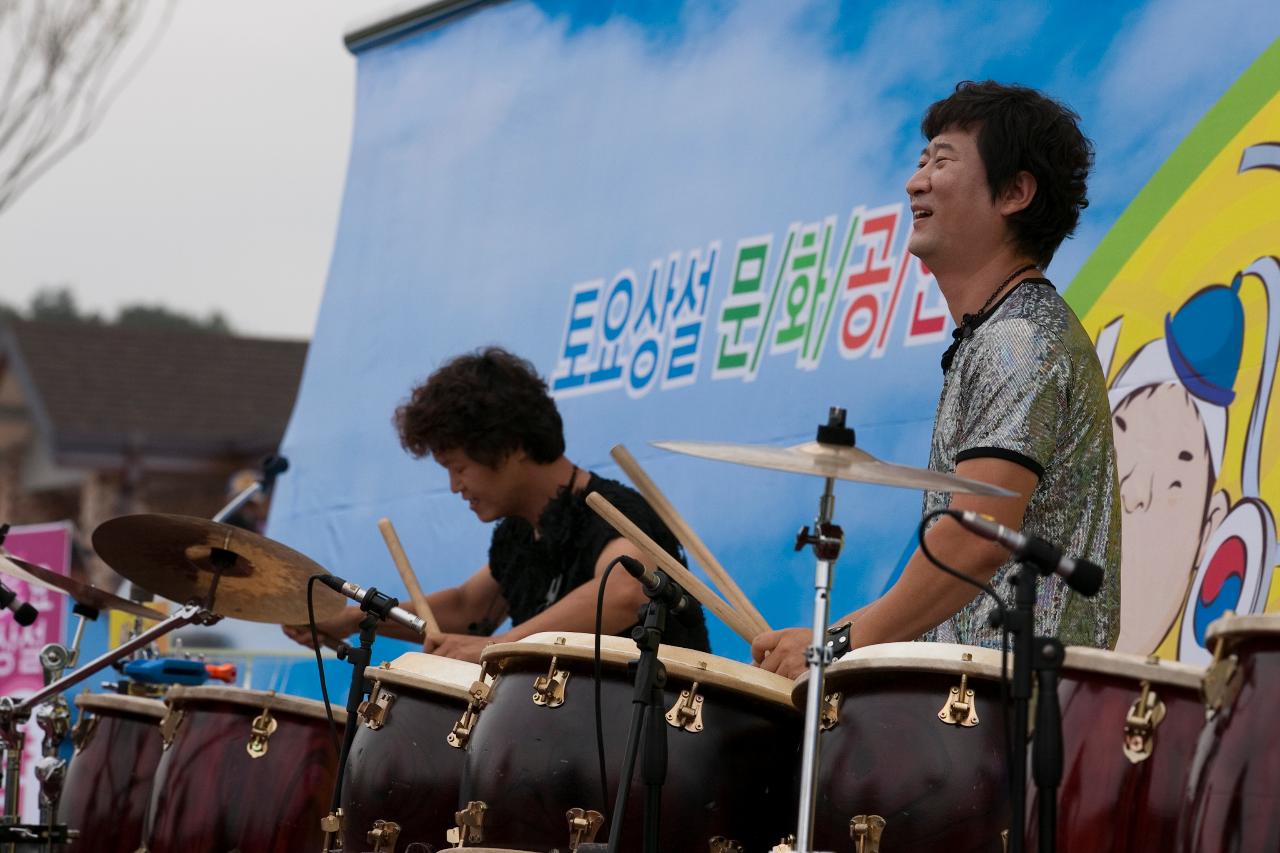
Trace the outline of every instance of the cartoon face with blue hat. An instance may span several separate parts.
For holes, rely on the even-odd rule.
[[[1280,269],[1273,258],[1263,258],[1234,277],[1230,285],[1217,284],[1201,289],[1165,320],[1165,335],[1142,346],[1118,372],[1109,392],[1116,446],[1122,515],[1121,624],[1117,650],[1145,654],[1155,651],[1173,627],[1179,629],[1179,659],[1208,662],[1203,636],[1208,624],[1228,610],[1250,612],[1264,608],[1275,554],[1275,528],[1270,509],[1258,496],[1258,456],[1280,340],[1280,329],[1269,316],[1265,358],[1242,463],[1242,498],[1233,505],[1226,491],[1215,488],[1222,474],[1230,408],[1234,400],[1244,341],[1244,310],[1239,294],[1245,280],[1256,277],[1272,295],[1280,291]],[[1123,317],[1116,319],[1099,334],[1098,349],[1105,368],[1109,366]]]

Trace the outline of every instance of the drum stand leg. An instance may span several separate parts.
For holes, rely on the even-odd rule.
[[[641,653],[635,669],[632,718],[612,817],[607,850],[611,853],[618,853],[637,755],[643,739],[644,751],[641,766],[641,775],[646,787],[644,815],[643,850],[647,853],[657,853],[660,829],[661,793],[667,771],[666,721],[662,712],[666,675],[664,666],[658,657],[658,650],[665,628],[668,609],[662,588],[649,594],[653,599],[645,608],[643,624],[631,634]],[[667,584],[676,585],[659,571],[658,576]]]
[[[831,522],[834,506],[833,479],[827,477],[813,533],[805,526],[797,536],[795,546],[797,551],[811,545],[817,558],[815,574],[812,631],[812,644],[805,650],[809,673],[802,750],[799,809],[795,848],[798,853],[810,853],[814,849],[812,839],[817,789],[817,777],[820,743],[820,719],[824,690],[825,667],[832,661],[832,651],[826,640],[829,617],[829,601],[833,565],[838,557],[843,543],[843,531]]]

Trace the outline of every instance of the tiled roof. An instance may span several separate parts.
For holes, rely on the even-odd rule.
[[[30,411],[57,453],[150,453],[203,458],[267,453],[276,448],[287,424],[300,381],[307,348],[307,342],[248,338],[177,330],[158,330],[70,323],[15,322],[0,331],[0,352],[23,386]]]

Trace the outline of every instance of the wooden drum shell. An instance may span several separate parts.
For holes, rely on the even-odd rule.
[[[1220,667],[1234,666],[1236,672],[1220,709],[1206,723],[1197,742],[1185,793],[1183,821],[1179,825],[1177,850],[1189,853],[1225,853],[1229,851],[1280,850],[1280,749],[1276,746],[1275,713],[1280,704],[1280,615],[1225,616],[1208,628],[1209,647],[1223,642]]]
[[[855,650],[829,668],[824,693],[840,693],[837,725],[821,733],[813,839],[818,850],[852,850],[851,819],[858,815],[878,815],[886,820],[880,842],[881,853],[925,850],[1002,852],[1001,833],[1010,828],[1003,716],[1000,703],[999,652],[974,647],[935,643],[891,643]],[[962,672],[968,674],[967,687],[973,689],[979,724],[971,728],[944,723],[938,717],[953,687],[959,687]],[[807,676],[801,676],[793,695],[800,706],[804,704]],[[963,654],[972,654],[976,660],[963,662]]]
[[[68,853],[133,853],[141,845],[145,816],[156,767],[161,757],[162,745],[159,723],[165,712],[164,703],[154,699],[114,694],[83,694],[75,699],[81,713],[80,726],[86,727],[69,766],[59,805],[57,821],[81,832],[79,838],[62,848]]]
[[[165,702],[184,715],[158,764],[147,820],[147,853],[173,853],[251,851],[258,853],[312,853],[324,843],[319,821],[329,812],[338,756],[321,703],[254,690],[205,686],[171,688]],[[267,706],[278,725],[263,756],[254,759],[247,751],[253,721]],[[345,716],[341,708],[333,708],[340,735]]]
[[[1067,648],[1059,689],[1063,734],[1063,775],[1058,798],[1057,848],[1061,850],[1088,850],[1100,853],[1165,853],[1173,848],[1188,767],[1205,716],[1198,688],[1203,669],[1175,662],[1151,663],[1141,657],[1092,649]],[[1165,718],[1155,727],[1150,756],[1136,764],[1125,756],[1124,721],[1140,694],[1145,680],[1165,708]],[[1027,849],[1035,849],[1038,829],[1038,802],[1034,783],[1029,779]]]
[[[388,666],[366,669],[366,675],[381,693],[394,696],[380,729],[375,730],[361,724],[354,739],[344,780],[343,802],[345,850],[368,850],[367,834],[376,820],[394,821],[401,827],[397,850],[417,841],[443,849],[447,831],[453,827],[466,753],[447,744],[447,736],[466,710],[470,685],[480,677],[480,666],[419,653],[406,653]]]
[[[483,846],[529,850],[567,849],[570,835],[565,811],[575,807],[603,812],[599,764],[596,744],[590,635],[536,635],[527,641],[547,649],[557,636],[569,638],[570,648],[560,647],[556,667],[569,673],[563,706],[542,707],[532,701],[534,680],[548,672],[552,653],[522,653],[518,643],[490,647],[484,660],[502,667],[468,748],[462,801],[481,800],[488,806],[484,821]],[[663,792],[660,850],[704,850],[714,835],[736,840],[747,849],[767,849],[778,842],[794,822],[800,718],[787,699],[789,680],[780,679],[771,700],[758,691],[733,689],[733,676],[704,674],[697,691],[702,697],[702,731],[690,732],[667,725],[668,770]],[[620,662],[636,655],[634,643],[606,637],[601,695],[610,809],[616,794],[633,707],[631,677]],[[666,713],[692,684],[698,660],[712,669],[727,666],[732,673],[745,665],[704,654],[662,647],[667,676],[662,713]],[[641,849],[644,792],[638,761],[622,837],[624,851]],[[607,840],[608,824],[597,833],[596,842]],[[755,669],[770,682],[778,677]],[[692,661],[693,672],[679,661]]]

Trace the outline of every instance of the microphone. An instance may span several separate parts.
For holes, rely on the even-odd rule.
[[[426,630],[424,620],[397,606],[399,601],[382,593],[373,588],[363,588],[333,575],[324,575],[319,578],[325,585],[360,604],[362,608],[377,615],[385,620],[389,620],[409,629],[421,636],[425,636]]]
[[[34,623],[38,617],[39,613],[36,608],[29,603],[17,601],[17,593],[0,582],[0,606],[13,612],[15,622],[22,626],[28,626]]]
[[[1007,549],[1016,557],[1036,565],[1045,574],[1052,572],[1058,575],[1069,587],[1087,597],[1091,597],[1099,591],[1103,578],[1103,569],[1096,564],[1082,558],[1077,559],[1066,555],[1060,549],[1042,538],[1012,530],[979,513],[953,510],[949,514],[971,532],[998,543]]]
[[[679,584],[661,571],[647,569],[639,560],[627,555],[620,555],[619,561],[623,568],[634,578],[639,581],[645,592],[650,598],[664,603],[672,614],[682,614],[689,606],[689,598]]]
[[[286,457],[274,454],[266,456],[262,461],[260,482],[262,494],[269,496],[273,489],[276,478],[281,474],[288,470],[289,464]]]

